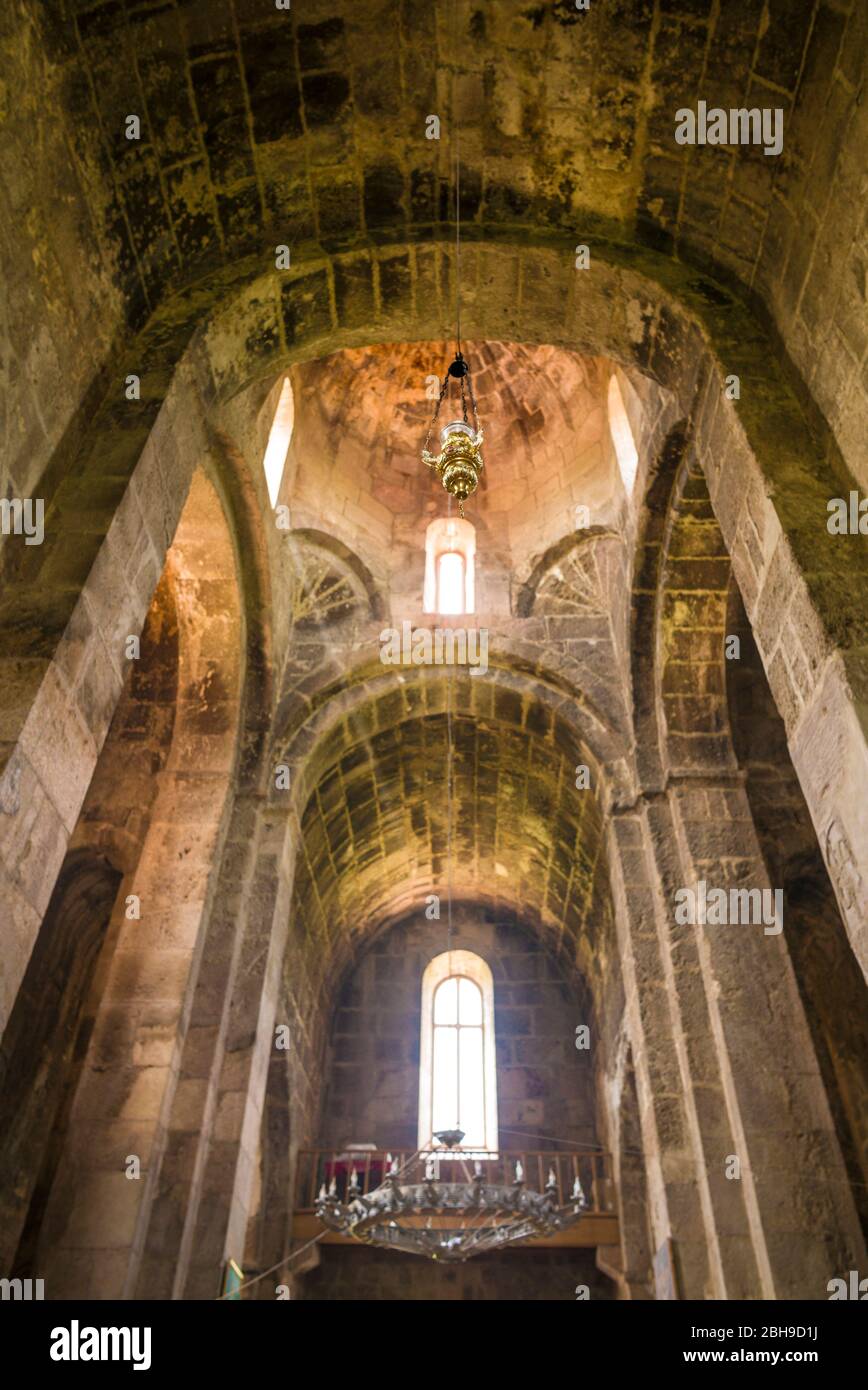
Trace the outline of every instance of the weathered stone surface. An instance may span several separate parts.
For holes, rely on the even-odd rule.
[[[457,931],[494,966],[501,1128],[611,1148],[621,1244],[592,1269],[587,1252],[530,1252],[453,1272],[337,1249],[293,1288],[302,1297],[499,1297],[650,1296],[652,1255],[671,1237],[684,1296],[826,1298],[826,1280],[863,1260],[866,1039],[862,967],[868,962],[865,538],[829,534],[826,502],[866,482],[865,68],[868,52],[864,5],[648,4],[457,7],[457,32],[435,5],[321,0],[283,12],[265,0],[134,5],[12,2],[0,14],[1,493],[46,501],[44,543],[3,535],[0,604],[0,1267],[44,1263],[52,1295],[214,1297],[226,1257],[266,1268],[289,1251],[295,1153],[320,1140],[414,1144],[420,976],[442,924],[420,917],[428,895],[454,896]],[[468,508],[478,541],[475,624],[491,637],[486,674],[382,664],[383,626],[421,622],[425,533],[444,497],[418,458],[433,403],[424,388],[451,356],[457,292],[454,132],[461,125],[461,322],[486,434],[485,481]],[[781,106],[784,151],[675,144],[675,110],[696,100]],[[677,922],[673,896],[700,876],[728,887],[781,886],[785,933]],[[288,372],[295,418],[280,491],[292,529],[276,526],[261,462]],[[581,1021],[593,1025],[589,1057],[571,1045]],[[125,1177],[129,1155],[142,1159],[143,1181]]]

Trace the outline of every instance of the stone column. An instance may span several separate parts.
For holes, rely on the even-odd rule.
[[[740,430],[733,429],[729,413],[735,408],[722,400],[718,384],[712,377],[705,391],[696,426],[697,449],[708,483],[709,492],[775,701],[785,724],[793,766],[801,785],[855,955],[868,976],[868,802],[863,791],[868,781],[868,685],[865,660],[866,628],[864,613],[847,612],[850,596],[859,592],[866,575],[864,537],[830,535],[827,529],[829,490],[801,465],[774,494]],[[794,460],[804,451],[804,439],[784,440],[775,444],[782,453],[790,443]],[[784,512],[794,520],[788,531],[782,522]],[[763,411],[763,396],[750,409]],[[802,563],[794,551],[799,541]],[[829,476],[822,459],[822,476]]]
[[[44,654],[0,660],[0,677],[4,690],[0,744],[0,939],[0,1036],[5,1027],[123,686],[126,638],[139,635],[190,485],[194,462],[208,451],[199,416],[188,400],[184,411],[167,401],[145,445],[130,481],[83,584],[77,577],[78,598],[59,640],[51,638],[50,623],[69,609],[70,576],[55,569],[62,559],[76,573],[72,559],[81,548],[80,516],[48,515],[54,554],[33,593],[17,598],[26,613],[46,622],[51,649]]]
[[[269,1067],[274,1054],[278,1004],[290,914],[296,835],[286,811],[267,810],[257,798],[239,798],[221,868],[216,904],[207,933],[204,964],[193,1002],[175,1102],[169,1117],[166,1150],[156,1182],[140,1268],[128,1291],[135,1297],[213,1298],[218,1295],[223,1268],[228,1257],[243,1264]]]
[[[52,1297],[120,1297],[136,1268],[165,1148],[168,1123],[178,1101],[178,1086],[194,991],[205,963],[206,929],[231,801],[227,795],[234,775],[235,738],[223,739],[225,719],[216,718],[214,735],[196,728],[196,700],[189,725],[179,716],[184,738],[195,748],[198,772],[191,771],[185,755],[176,760],[177,747],[161,776],[150,825],[137,866],[122,882],[109,931],[110,940],[98,988],[99,1006],[71,1112],[63,1156],[49,1202],[40,1244],[47,1260],[45,1277]],[[140,916],[127,917],[127,901],[136,895]],[[138,1159],[140,1175],[127,1176],[130,1158]]]
[[[610,860],[618,935],[626,994],[626,1017],[634,1054],[641,1129],[647,1171],[652,1245],[657,1253],[669,1237],[674,1243],[679,1295],[684,1298],[762,1297],[762,1285],[751,1250],[747,1216],[740,1189],[722,1183],[707,1147],[716,1140],[731,1143],[725,1115],[713,1108],[718,1085],[718,1070],[707,1020],[707,1010],[695,961],[696,943],[688,933],[674,939],[667,901],[670,882],[678,880],[676,849],[665,802],[648,805],[643,799],[634,809],[614,815],[610,828]]]
[[[864,1243],[787,946],[785,920],[780,934],[763,924],[676,926],[671,896],[666,913],[679,991],[689,978],[697,1003],[704,996],[703,1042],[715,1054],[717,1074],[713,1082],[696,1069],[692,1085],[708,1167],[708,1182],[733,1210],[735,1189],[741,1190],[748,1217],[750,1242],[765,1298],[826,1297],[828,1279],[865,1263]],[[682,887],[694,887],[700,879],[722,888],[771,889],[757,840],[747,798],[740,778],[722,787],[685,777],[671,784],[667,796],[651,813],[675,843]],[[734,1242],[744,1260],[744,1233],[719,1224],[718,1239],[722,1252]],[[742,1177],[736,1181],[722,1176],[728,1154],[738,1157]]]

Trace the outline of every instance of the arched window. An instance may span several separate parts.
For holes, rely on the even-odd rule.
[[[428,527],[426,535],[426,561],[423,606],[425,612],[444,616],[473,614],[475,605],[475,529],[467,519],[449,517],[436,519]]]
[[[287,375],[282,384],[263,460],[263,465],[271,506],[276,505],[284,470],[294,422],[294,402],[290,380]]]
[[[420,1148],[431,1148],[436,1132],[458,1128],[464,1131],[463,1150],[494,1151],[498,1149],[493,984],[490,968],[479,956],[464,949],[441,953],[430,962],[423,974],[418,1143]]]
[[[613,374],[610,379],[608,391],[608,409],[609,427],[626,494],[631,497],[639,462],[632,430],[617,377]]]

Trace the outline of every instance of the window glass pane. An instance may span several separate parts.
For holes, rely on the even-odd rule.
[[[454,1024],[458,1021],[457,1006],[457,979],[453,977],[442,982],[437,988],[434,998],[434,1024]]]
[[[461,1028],[459,1032],[460,1126],[465,1132],[463,1146],[486,1147],[484,1112],[483,1065],[483,1033],[481,1028]]]
[[[458,1021],[463,1025],[481,1025],[483,1020],[482,1015],[482,998],[480,989],[474,982],[462,976],[458,981]]]
[[[432,1132],[451,1129],[455,1126],[457,1117],[457,1092],[458,1070],[457,1042],[458,1030],[452,1027],[434,1027],[433,1078]]]
[[[617,378],[613,375],[610,380],[608,394],[609,420],[610,430],[626,493],[631,495],[638,467],[638,455],[620,387]]]
[[[294,412],[293,397],[290,381],[288,376],[283,383],[276,411],[270,432],[263,463],[270,503],[274,507],[277,501],[293,427]]]
[[[424,1150],[432,1143],[433,1132],[461,1128],[464,1153],[498,1150],[497,1089],[493,1027],[493,983],[490,969],[482,958],[471,952],[450,949],[437,955],[428,963],[422,983],[421,1055],[418,1121],[419,1147]]]
[[[438,612],[443,615],[459,615],[464,613],[464,560],[461,554],[454,552],[446,552],[440,556],[438,566]]]

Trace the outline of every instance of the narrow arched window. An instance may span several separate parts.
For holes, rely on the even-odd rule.
[[[271,507],[276,505],[282,480],[294,422],[294,401],[290,380],[288,376],[283,380],[263,460],[263,466]]]
[[[498,1146],[493,984],[490,968],[481,957],[464,950],[455,950],[436,956],[425,970],[422,982],[422,1014],[420,1060],[420,1096],[418,1142],[420,1148],[430,1148],[438,1131],[459,1129],[464,1131],[463,1150],[496,1151]]]
[[[639,462],[638,455],[621,388],[615,374],[610,379],[608,391],[608,413],[609,427],[625,491],[629,499],[632,494]]]
[[[466,519],[449,517],[436,519],[428,527],[426,534],[426,558],[423,605],[425,612],[444,616],[473,614],[475,606],[475,528]]]

